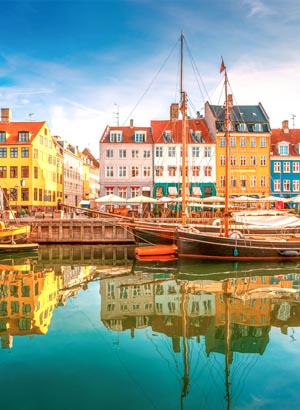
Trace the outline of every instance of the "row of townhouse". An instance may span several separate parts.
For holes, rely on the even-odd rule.
[[[57,136],[52,136],[48,126],[46,122],[18,122],[12,121],[12,113],[10,109],[4,107],[1,111],[0,132],[0,187],[4,195],[0,196],[0,208],[6,208],[9,202],[11,208],[30,213],[38,210],[49,212],[57,208],[58,203],[63,203],[72,206],[78,206],[82,200],[91,200],[99,197],[99,163],[87,149],[82,152]]]
[[[131,119],[129,126],[107,126],[100,139],[100,195],[116,194],[124,198],[134,197],[142,194],[159,198],[164,196],[177,197],[181,195],[182,173],[182,121],[179,117],[179,104],[171,104],[169,120],[151,120],[151,127],[136,127]],[[229,145],[230,190],[232,195],[266,196],[271,195],[290,197],[300,194],[299,177],[300,155],[300,130],[289,129],[288,121],[283,121],[281,129],[271,129],[269,118],[262,104],[237,106],[233,104],[232,97],[229,96]],[[189,130],[187,140],[187,161],[186,173],[190,195],[204,197],[214,195],[223,196],[225,189],[225,158],[226,150],[224,106],[205,103],[204,115],[189,120]]]

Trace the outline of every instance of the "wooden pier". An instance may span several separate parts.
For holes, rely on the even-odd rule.
[[[108,243],[112,244],[121,243],[130,244],[135,242],[131,231],[120,223],[114,218],[88,218],[81,217],[57,219],[44,217],[43,219],[29,218],[22,218],[19,220],[20,224],[30,224],[32,228],[31,239],[32,242],[43,243],[86,243],[84,244]]]

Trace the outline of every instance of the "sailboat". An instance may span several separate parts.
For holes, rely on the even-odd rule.
[[[225,72],[224,78],[225,100],[224,119],[226,152],[225,157],[225,195],[224,199],[225,203],[223,221],[223,228],[219,233],[207,232],[203,232],[195,227],[191,229],[182,225],[177,231],[177,243],[179,256],[184,257],[190,257],[202,259],[225,260],[231,260],[235,261],[242,260],[248,261],[251,260],[277,260],[300,259],[300,236],[295,233],[291,233],[284,235],[275,231],[273,234],[265,235],[267,234],[256,235],[235,230],[230,229],[229,222],[230,215],[229,208],[229,202],[230,192],[229,188],[230,174],[230,165],[229,161],[230,153],[230,130],[228,84],[228,77],[226,67],[222,58],[222,63],[220,72]],[[263,217],[264,219],[264,224],[268,225],[268,219],[273,218],[266,213]],[[296,222],[300,219],[295,216]]]

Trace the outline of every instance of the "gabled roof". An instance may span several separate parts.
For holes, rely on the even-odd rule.
[[[31,121],[33,122],[0,122],[0,131],[6,132],[6,140],[5,144],[28,144],[28,142],[19,142],[18,139],[18,132],[23,131],[28,131],[31,135],[33,138],[30,139],[30,142],[37,136],[41,129],[45,124],[45,120],[44,122],[37,122]]]
[[[278,152],[277,147],[279,143],[284,142],[288,142],[289,144],[289,155],[295,156],[299,156],[300,133],[300,129],[285,129],[287,130],[279,129],[272,129],[271,136],[271,150],[275,156]]]
[[[262,124],[263,132],[269,132],[270,128],[269,119],[261,103],[257,105],[232,105],[229,109],[229,119],[236,131],[238,131],[238,125],[242,123],[247,125],[248,132],[255,132],[251,125],[258,124]],[[215,118],[217,130],[221,132],[225,119],[225,106],[214,105],[208,104]]]
[[[178,144],[182,143],[182,120],[152,120],[151,123],[153,138],[154,143],[158,144],[169,143],[173,143]],[[187,143],[195,143],[199,142],[209,144],[213,144],[214,142],[211,136],[206,123],[202,117],[198,119],[194,119],[188,120],[188,126],[189,132],[187,138]],[[201,140],[197,142],[194,138],[196,131],[201,131]],[[171,139],[169,142],[166,138],[167,131],[171,131]]]
[[[100,143],[109,142],[108,138],[111,132],[116,132],[121,131],[122,133],[122,143],[134,143],[134,138],[135,132],[140,132],[138,131],[146,132],[147,137],[147,141],[143,142],[146,143],[150,144],[153,142],[152,139],[152,135],[151,128],[149,127],[126,126],[110,126],[108,124],[105,130],[100,139]]]
[[[99,168],[99,161],[93,156],[91,152],[88,148],[83,148],[85,149],[81,152],[87,157],[88,157],[95,167]]]

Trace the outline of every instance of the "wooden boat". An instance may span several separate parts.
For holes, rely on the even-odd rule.
[[[143,246],[135,248],[135,258],[139,260],[153,261],[157,260],[162,261],[166,261],[173,260],[177,258],[178,249],[176,245],[175,244],[167,245],[163,245],[159,245],[147,246]]]
[[[184,257],[190,257],[203,259],[224,260],[279,260],[300,259],[300,235],[284,235],[277,233],[270,235],[256,235],[244,233],[235,230],[231,231],[229,228],[229,161],[229,105],[227,89],[228,80],[226,68],[222,61],[222,71],[225,71],[225,138],[226,144],[225,167],[225,192],[224,223],[224,228],[223,232],[213,233],[202,232],[195,228],[180,226],[177,231],[177,243],[179,256]],[[261,224],[268,225],[269,216],[265,215]]]
[[[37,243],[33,243],[27,242],[28,243],[14,244],[0,244],[0,254],[9,254],[11,255],[17,253],[33,252],[38,250],[39,246]]]

